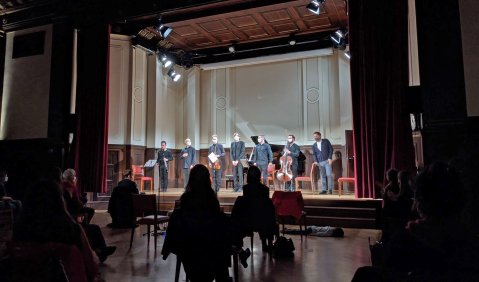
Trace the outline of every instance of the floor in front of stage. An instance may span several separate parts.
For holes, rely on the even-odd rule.
[[[273,281],[277,282],[286,281],[350,281],[356,269],[361,266],[370,265],[370,256],[368,244],[368,237],[374,242],[380,235],[378,230],[370,229],[362,229],[344,228],[344,238],[320,237],[307,236],[301,242],[300,235],[285,235],[289,238],[292,238],[296,249],[294,258],[278,260],[272,259],[261,251],[261,243],[256,233],[254,240],[254,249],[253,254],[248,261],[248,268],[239,267],[239,275],[240,281]],[[129,247],[131,229],[111,229],[105,226],[110,222],[110,215],[98,207],[92,223],[100,225],[105,236],[107,243],[118,247],[117,251],[101,266],[101,272],[106,281],[174,281],[176,260],[175,256],[171,255],[164,261],[160,255],[164,237],[159,237],[156,256],[154,250],[154,239],[150,237],[150,247],[147,246],[146,227],[141,226],[135,230],[133,246],[130,251]],[[325,199],[339,199],[338,195],[315,195],[304,192],[304,198],[315,197]],[[164,196],[179,197],[184,189],[176,188],[159,195]],[[221,190],[218,196],[223,199],[230,198],[232,200],[240,194]],[[355,200],[353,195],[346,195],[339,198]],[[250,247],[249,236],[244,241],[245,247]],[[182,269],[179,281],[185,281],[185,275]],[[292,229],[298,226],[291,226]],[[231,277],[233,274],[230,268]]]

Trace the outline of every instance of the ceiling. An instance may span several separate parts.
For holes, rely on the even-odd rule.
[[[340,28],[348,28],[347,0],[326,0],[321,6],[321,13],[317,15],[305,9],[310,0],[222,0],[139,0],[135,1],[125,0],[80,0],[74,1],[62,0],[0,0],[1,32],[17,29],[26,20],[38,24],[57,19],[64,14],[76,18],[74,22],[81,22],[86,15],[91,19],[94,13],[98,19],[107,18],[111,25],[113,33],[136,36],[140,43],[149,48],[167,52],[177,57],[177,63],[201,64],[268,55],[319,49],[332,46],[328,35]],[[160,16],[164,24],[173,28],[173,32],[165,40],[156,30]],[[227,48],[234,43],[236,52],[230,53]],[[293,39],[297,43],[292,46],[289,42]]]

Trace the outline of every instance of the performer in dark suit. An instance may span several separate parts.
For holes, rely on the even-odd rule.
[[[190,170],[195,164],[196,163],[195,158],[195,148],[191,146],[191,141],[189,138],[185,139],[185,143],[186,147],[180,151],[180,158],[183,159],[183,180],[184,188],[186,188],[187,183],[188,183]]]
[[[214,153],[218,159],[215,163],[211,162],[211,160],[209,160],[209,167],[212,168],[211,172],[213,180],[213,184],[215,192],[218,193],[220,189],[221,185],[222,175],[222,168],[223,166],[221,158],[225,156],[225,151],[223,145],[219,144],[218,143],[218,136],[216,135],[212,135],[212,142],[213,144],[209,147],[208,156],[209,154]]]
[[[232,166],[234,186],[234,192],[239,192],[243,191],[243,182],[244,178],[243,173],[243,167],[240,160],[245,158],[245,143],[242,141],[240,141],[240,135],[236,131],[233,135],[234,142],[231,143],[230,152],[230,157],[232,162]]]
[[[168,181],[168,166],[169,168],[168,162],[173,160],[173,157],[171,153],[166,147],[166,141],[161,141],[161,148],[158,152],[157,164],[159,167],[160,183],[160,187],[162,192],[166,192],[167,191]]]
[[[272,151],[270,145],[266,143],[265,144],[265,140],[264,135],[259,135],[258,138],[258,143],[255,148],[253,155],[252,161],[253,161],[255,166],[256,166],[261,170],[262,174],[262,180],[265,185],[267,185],[268,171],[268,164],[272,165],[273,157]]]
[[[320,175],[322,180],[322,190],[320,194],[332,194],[333,183],[332,182],[332,161],[333,147],[328,139],[321,139],[321,132],[314,132],[314,138],[316,142],[312,145],[314,161],[314,164],[318,166],[320,171]]]
[[[295,136],[291,134],[287,136],[287,144],[283,150],[283,154],[286,154],[286,156],[291,156],[292,159],[291,170],[293,176],[290,183],[289,187],[285,189],[291,191],[295,191],[295,180],[297,176],[298,172],[298,159],[300,152],[300,148],[295,142]]]

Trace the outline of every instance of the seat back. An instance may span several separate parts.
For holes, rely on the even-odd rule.
[[[134,215],[136,217],[143,217],[147,215],[155,215],[155,219],[156,217],[158,212],[157,211],[157,204],[156,195],[154,194],[133,194],[132,196],[132,200]]]
[[[144,172],[143,167],[142,165],[132,165],[132,175],[133,179],[137,179],[142,177],[144,176]]]
[[[297,220],[301,218],[304,207],[304,202],[301,191],[291,192],[279,191],[275,191],[272,197],[272,200],[275,207],[276,213],[279,216],[294,216]]]

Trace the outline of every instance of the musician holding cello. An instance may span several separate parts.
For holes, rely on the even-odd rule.
[[[295,142],[295,136],[291,134],[287,136],[287,143],[283,150],[283,155],[280,160],[282,166],[280,172],[284,173],[283,177],[279,180],[285,182],[285,190],[291,192],[295,191],[295,180],[297,176],[298,164],[298,159],[300,152],[300,148]],[[279,173],[278,179],[281,175]]]
[[[215,192],[218,193],[220,189],[222,180],[222,166],[221,157],[225,157],[225,151],[223,145],[219,144],[218,143],[218,136],[216,135],[212,135],[212,144],[209,148],[208,156],[212,153],[216,154],[216,158],[217,158],[215,162],[211,162],[211,160],[209,160],[209,167],[212,168],[211,174],[213,179],[213,184]]]
[[[272,165],[273,159],[273,154],[271,148],[269,144],[265,143],[265,140],[264,135],[259,135],[258,138],[258,143],[254,149],[254,151],[252,156],[252,160],[255,166],[257,166],[261,171],[263,184],[267,185],[268,173],[268,165]]]

